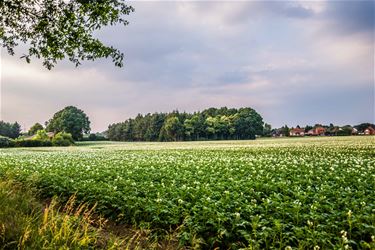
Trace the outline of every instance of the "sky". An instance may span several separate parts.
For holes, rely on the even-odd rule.
[[[175,110],[191,112],[198,111],[211,107],[252,107],[273,127],[279,127],[285,124],[291,126],[321,123],[325,124],[354,125],[363,122],[375,122],[374,51],[374,1],[219,1],[148,1],[130,2],[136,11],[126,18],[131,22],[128,26],[107,27],[96,34],[103,41],[120,49],[125,55],[125,66],[121,68],[115,67],[110,60],[102,59],[92,62],[85,62],[77,68],[67,61],[63,61],[50,71],[42,67],[41,63],[35,59],[29,64],[19,58],[21,54],[10,56],[2,49],[0,70],[1,90],[1,105],[0,120],[11,122],[18,121],[25,131],[36,122],[44,124],[56,112],[66,106],[73,105],[83,110],[90,117],[92,132],[105,131],[109,124],[123,121],[140,113],[167,112]]]

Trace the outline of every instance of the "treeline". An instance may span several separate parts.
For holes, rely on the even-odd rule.
[[[175,111],[168,113],[156,113],[143,115],[139,114],[133,119],[129,119],[123,122],[110,125],[106,132],[108,139],[116,141],[174,141],[197,140],[215,140],[238,139],[255,139],[256,135],[262,135],[263,131],[263,118],[253,109],[248,107],[239,109],[223,107],[221,108],[210,108],[200,112],[190,113]]]
[[[11,138],[14,138],[12,139],[19,137],[19,136],[21,132],[21,127],[17,122],[13,123],[3,122],[5,121],[0,121],[0,135],[3,136]]]

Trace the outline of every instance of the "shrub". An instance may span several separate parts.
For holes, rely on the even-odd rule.
[[[52,142],[49,140],[31,139],[32,140],[23,139],[19,139],[15,141],[15,146],[18,147],[45,147],[52,146]]]
[[[70,133],[60,132],[53,137],[52,141],[52,145],[55,146],[69,146],[74,144],[74,141],[71,134]]]
[[[43,128],[42,130],[38,130],[36,133],[36,134],[33,138],[33,140],[38,140],[45,141],[49,140],[49,137],[47,133]]]
[[[0,148],[2,148],[13,147],[15,143],[14,142],[13,140],[7,137],[0,136]]]
[[[99,133],[91,133],[91,134],[83,136],[84,137],[80,140],[83,141],[106,141],[108,140],[103,134]]]

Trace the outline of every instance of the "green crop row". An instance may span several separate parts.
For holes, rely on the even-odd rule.
[[[65,198],[75,194],[79,202],[97,203],[97,211],[107,217],[123,223],[150,227],[154,229],[168,230],[178,228],[180,241],[184,245],[193,245],[206,249],[220,248],[277,249],[375,249],[375,150],[374,137],[350,137],[344,139],[336,138],[245,141],[240,142],[140,143],[103,143],[63,149],[12,149],[0,150],[0,174],[11,174],[20,181],[35,182],[46,196],[59,195]]]

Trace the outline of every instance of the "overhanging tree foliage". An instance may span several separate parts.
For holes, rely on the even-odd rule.
[[[110,57],[116,66],[122,66],[124,55],[118,49],[105,45],[99,40],[93,37],[93,33],[105,26],[118,24],[127,25],[128,21],[123,18],[135,10],[132,7],[125,4],[123,0],[0,0],[0,43],[8,52],[11,56],[15,54],[14,50],[20,41],[29,45],[28,52],[23,57],[29,63],[32,57],[41,58],[44,66],[50,69],[60,60],[67,58],[77,66],[84,60],[94,60],[98,58],[106,58]]]

